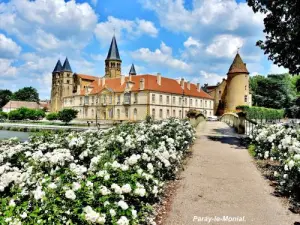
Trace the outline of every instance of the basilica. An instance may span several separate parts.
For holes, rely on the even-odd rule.
[[[248,83],[248,73],[245,69],[245,64],[241,65],[241,60],[239,54],[235,59],[228,74],[229,82],[224,81],[216,86],[206,86],[206,92],[202,89],[199,83],[194,84],[181,78],[177,80],[165,77],[159,73],[155,74],[137,74],[133,63],[127,75],[122,74],[122,62],[115,37],[113,37],[111,43],[105,62],[105,75],[100,77],[73,72],[67,57],[62,65],[59,59],[52,73],[51,108],[51,112],[57,112],[65,108],[70,108],[78,110],[78,119],[92,120],[96,118],[106,120],[143,120],[148,115],[155,119],[163,119],[171,117],[184,118],[190,109],[195,109],[200,111],[207,116],[211,116],[220,111],[220,107],[226,102],[224,109],[228,111],[232,110],[236,104],[249,103],[245,96],[249,96]],[[240,93],[240,88],[235,92],[231,92],[232,87],[234,89],[240,84],[245,86],[245,90]],[[227,99],[226,95],[233,96]],[[236,93],[240,94],[237,98]]]

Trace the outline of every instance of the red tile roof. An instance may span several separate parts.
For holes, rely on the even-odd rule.
[[[241,73],[245,73],[249,74],[248,69],[247,71],[246,65],[241,58],[238,52],[230,68],[229,69],[228,74]]]
[[[92,80],[92,81],[97,79],[99,78],[94,76],[83,74],[76,74],[78,73],[74,74],[81,78],[87,80]]]
[[[32,109],[39,109],[41,108],[41,104],[40,106],[37,102],[19,101],[10,101],[4,106],[3,107],[3,108],[10,109],[17,109],[23,107],[24,107]]]
[[[183,94],[183,90],[180,85],[180,84],[177,80],[164,77],[161,77],[161,86],[157,82],[157,75],[151,75],[147,74],[141,75],[131,76],[131,80],[133,84],[131,91],[140,91],[140,82],[143,77],[144,81],[144,90],[154,91],[168,93],[181,95]],[[94,80],[90,86],[93,88],[90,94],[96,94],[100,92],[104,89],[107,88],[111,89],[115,92],[125,92],[126,84],[129,80],[129,76],[126,76],[124,79],[125,82],[121,85],[121,78],[105,78],[105,85],[102,84],[102,79],[94,77]],[[197,85],[190,83],[190,89],[188,89],[188,83],[184,81],[184,95],[188,96],[199,97],[209,99],[214,99],[210,95],[205,92],[200,88],[200,91],[197,90]],[[81,90],[79,95],[84,95],[86,91]],[[85,76],[92,77],[92,76],[85,75]]]

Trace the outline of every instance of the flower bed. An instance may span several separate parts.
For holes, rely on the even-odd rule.
[[[119,225],[134,224],[149,224],[154,223],[151,207],[158,200],[165,181],[174,178],[176,172],[179,168],[187,150],[194,139],[194,130],[188,122],[173,119],[169,119],[158,123],[125,124],[103,131],[88,131],[80,133],[73,132],[69,133],[64,132],[59,134],[49,133],[45,135],[35,135],[27,142],[21,143],[14,139],[0,142],[0,192],[1,196],[0,224],[71,224],[115,224]]]
[[[277,189],[281,193],[288,196],[297,201],[300,202],[300,130],[294,128],[288,127],[281,125],[268,125],[270,126],[261,127],[257,126],[254,130],[252,135],[250,135],[251,140],[254,147],[254,155],[257,159],[268,160],[278,162],[278,165],[275,170],[273,176],[276,181],[277,181],[278,185]]]

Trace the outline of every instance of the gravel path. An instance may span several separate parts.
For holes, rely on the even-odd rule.
[[[269,186],[267,181],[263,178],[253,162],[246,149],[240,146],[239,137],[225,124],[221,122],[208,122],[197,129],[198,137],[193,148],[193,156],[189,161],[184,171],[182,171],[178,188],[172,202],[171,209],[164,224],[171,225],[212,224],[229,224],[262,225],[293,225],[300,221],[300,216],[292,213],[288,210],[288,206],[283,203],[282,199],[272,196],[273,188]],[[237,220],[235,221],[228,222],[230,220]]]

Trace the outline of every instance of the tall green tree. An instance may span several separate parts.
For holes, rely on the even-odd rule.
[[[253,105],[262,107],[278,109],[284,109],[289,107],[294,99],[296,94],[294,89],[289,74],[283,74],[281,75],[269,75],[268,77],[260,76],[255,76],[250,78],[250,87],[252,91],[252,95]]]
[[[39,95],[36,89],[32,87],[25,87],[21,89],[20,89],[13,94],[12,99],[13,100],[24,101],[28,101],[39,102]]]
[[[12,92],[9,90],[0,90],[0,108],[1,108],[8,103],[12,95]]]
[[[275,64],[288,68],[291,74],[300,74],[300,15],[299,11],[300,7],[300,0],[247,0],[248,5],[252,8],[254,12],[259,12],[265,14],[264,24],[265,26],[264,32],[266,35],[265,41],[259,40],[257,44],[269,57]]]

